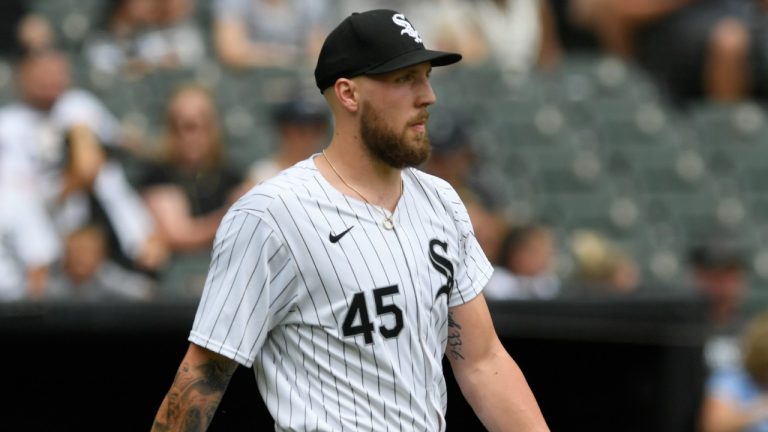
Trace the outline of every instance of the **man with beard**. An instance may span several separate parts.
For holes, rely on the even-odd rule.
[[[212,264],[190,337],[191,344],[155,420],[154,430],[189,430],[207,426],[238,363],[254,369],[259,390],[279,430],[444,430],[447,399],[441,359],[446,353],[462,392],[489,430],[547,431],[547,426],[522,373],[497,338],[482,292],[493,270],[473,235],[465,207],[448,183],[412,168],[428,159],[430,151],[426,130],[428,107],[437,100],[429,82],[430,68],[458,62],[461,55],[427,50],[416,31],[403,15],[389,10],[376,10],[349,16],[325,39],[314,76],[335,117],[335,130],[328,148],[254,188],[235,204],[224,219],[215,240]]]

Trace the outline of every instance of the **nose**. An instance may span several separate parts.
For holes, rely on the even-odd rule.
[[[431,105],[435,103],[437,99],[428,77],[424,76],[422,79],[419,95],[418,104],[421,107],[425,107]]]

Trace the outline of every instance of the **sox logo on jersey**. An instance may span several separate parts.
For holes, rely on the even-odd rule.
[[[447,301],[450,299],[450,293],[455,282],[454,277],[454,267],[450,260],[444,255],[447,251],[448,245],[446,242],[434,239],[429,242],[429,256],[433,267],[439,272],[447,278],[446,283],[442,285],[436,294],[435,299],[437,300],[441,294],[445,294]],[[435,248],[442,249],[443,254],[437,253],[439,252]]]

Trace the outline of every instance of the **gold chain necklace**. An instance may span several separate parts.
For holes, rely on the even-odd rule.
[[[342,182],[346,186],[360,196],[365,203],[370,206],[380,210],[384,217],[382,224],[385,229],[389,230],[393,230],[395,226],[392,218],[394,213],[387,215],[386,210],[379,206],[374,205],[361,193],[344,179],[336,169],[327,156],[324,148],[321,153],[335,174]],[[402,178],[400,184],[401,185],[400,194],[398,198],[398,203],[403,194],[404,188]]]

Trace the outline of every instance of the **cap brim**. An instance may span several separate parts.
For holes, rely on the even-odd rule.
[[[449,65],[459,61],[463,58],[460,54],[447,52],[428,50],[417,50],[406,53],[364,72],[365,75],[389,73],[393,71],[422,63],[429,62],[433,67]]]

